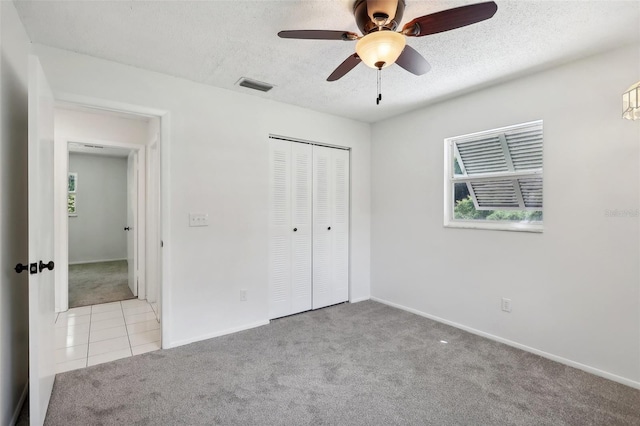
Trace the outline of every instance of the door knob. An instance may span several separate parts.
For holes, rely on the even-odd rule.
[[[330,225],[327,229],[327,230],[331,230],[331,229]]]
[[[42,272],[45,268],[51,271],[52,270],[53,270],[55,265],[53,261],[49,261],[49,262],[45,264],[40,259],[39,264],[39,272]]]
[[[23,265],[19,263],[15,266],[14,271],[15,269],[16,273],[20,273],[23,271],[29,270],[30,275],[31,274],[37,274],[38,272],[38,264],[36,263],[32,263],[28,265]]]
[[[130,229],[130,227],[126,226],[128,227],[124,227],[125,232],[126,231],[129,231]]]
[[[20,263],[19,263],[15,266],[14,270],[15,268],[16,273],[20,273],[29,269],[29,265],[24,265]]]
[[[294,228],[293,231],[296,232],[297,230],[297,228]]]

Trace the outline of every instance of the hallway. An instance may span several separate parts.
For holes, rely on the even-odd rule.
[[[55,331],[56,347],[55,360],[57,373],[83,368],[160,349],[160,324],[153,306],[144,300],[132,299],[121,301],[69,309],[68,311],[57,314]]]
[[[131,299],[135,298],[128,284],[128,267],[126,259],[117,261],[111,261],[76,264],[69,265],[68,288],[68,298],[69,308],[81,307]]]

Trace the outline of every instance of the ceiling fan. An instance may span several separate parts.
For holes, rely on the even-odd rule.
[[[350,56],[330,74],[326,81],[336,81],[345,75],[362,61],[367,65],[379,70],[395,63],[406,70],[416,75],[422,75],[430,70],[430,65],[423,56],[406,43],[406,37],[420,37],[451,30],[473,24],[493,17],[497,10],[497,4],[492,1],[453,8],[416,18],[404,25],[401,31],[396,32],[406,5],[405,0],[356,0],[354,7],[355,20],[363,36],[347,31],[319,30],[301,30],[279,31],[278,36],[282,38],[299,39],[328,40],[357,41],[356,52]]]

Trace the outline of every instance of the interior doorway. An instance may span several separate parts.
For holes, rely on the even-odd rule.
[[[74,308],[138,298],[138,265],[144,269],[144,262],[140,262],[137,255],[138,235],[137,211],[138,207],[138,152],[134,149],[68,142],[68,160],[69,178],[67,199],[68,219],[68,308]],[[145,230],[141,229],[140,236],[144,237]]]
[[[161,190],[159,160],[160,121],[158,117],[105,110],[82,105],[59,102],[55,108],[56,180],[57,219],[56,219],[58,272],[56,283],[56,312],[63,312],[73,308],[137,298],[153,303],[159,319],[159,308],[161,257],[156,255],[157,247],[147,253],[147,243],[160,244],[160,209],[155,208]],[[152,159],[146,153],[152,149],[156,158]],[[147,281],[147,275],[151,276],[154,281]],[[154,208],[146,209],[150,203]]]
[[[54,191],[55,199],[56,271],[55,371],[59,373],[160,349],[162,345],[161,303],[162,287],[162,254],[160,250],[162,229],[161,128],[166,132],[166,125],[159,116],[116,111],[59,101],[54,112],[55,147],[54,152]]]

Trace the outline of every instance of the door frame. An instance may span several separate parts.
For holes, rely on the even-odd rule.
[[[126,225],[128,228],[133,227],[133,231],[131,245],[129,243],[129,236],[127,233],[127,270],[128,284],[135,298],[139,298],[146,299],[146,273],[147,269],[145,243],[146,245],[146,225],[143,220],[146,216],[146,204],[143,193],[141,198],[142,185],[146,186],[146,169],[141,169],[140,164],[144,161],[139,157],[143,153],[139,150],[130,150],[127,159],[127,220]],[[133,179],[134,184],[133,188],[135,194],[129,193],[132,189],[130,178]],[[134,265],[129,265],[129,259],[132,259]],[[135,202],[132,202],[132,195],[135,195]],[[131,223],[128,216],[131,211]],[[131,271],[133,271],[133,277],[129,276]],[[138,241],[142,241],[142,246]],[[131,278],[134,282],[129,282]],[[144,162],[146,166],[146,158]]]
[[[169,324],[171,316],[171,267],[170,263],[171,255],[171,247],[168,243],[171,234],[169,220],[171,212],[170,181],[170,168],[168,155],[163,154],[170,152],[171,140],[171,111],[99,98],[55,91],[54,93],[56,101],[99,110],[147,116],[152,120],[159,120],[158,148],[160,160],[159,175],[155,177],[159,191],[157,195],[160,199],[160,208],[156,220],[160,234],[158,238],[161,245],[159,260],[160,266],[156,265],[159,277],[158,290],[158,314],[161,326],[162,340],[162,348],[166,348],[171,341]],[[60,223],[55,223],[57,229]]]
[[[56,215],[60,215],[56,222],[58,235],[56,251],[56,258],[60,264],[56,286],[56,312],[62,312],[68,310],[69,260],[68,256],[69,242],[69,217],[66,211],[66,197],[62,197],[67,191],[67,176],[69,172],[69,145],[75,143],[112,148],[126,149],[136,153],[135,159],[138,175],[136,193],[138,206],[134,220],[134,229],[135,233],[134,237],[137,243],[134,264],[138,266],[137,282],[138,280],[137,291],[133,294],[138,298],[146,298],[146,249],[145,245],[146,239],[146,201],[145,197],[146,191],[146,145],[141,145],[87,138],[76,138],[70,137],[62,141],[55,141],[58,147],[64,145],[65,149],[55,159],[55,167],[58,172],[55,181],[55,191],[59,196],[56,201]],[[140,265],[145,265],[141,269]]]
[[[160,267],[161,263],[162,250],[161,245],[162,240],[161,219],[160,215],[162,195],[160,191],[160,180],[152,177],[160,174],[161,161],[160,152],[160,132],[158,118],[153,118],[156,122],[155,127],[159,132],[150,139],[147,145],[146,166],[147,192],[147,200],[146,207],[147,217],[146,228],[152,232],[146,232],[146,259],[147,265],[153,265],[147,271],[146,282],[150,283],[154,281],[157,283],[161,282],[162,272]],[[155,286],[149,285],[146,286],[146,292],[147,302],[153,305],[158,320],[161,321],[161,312],[157,307],[160,303],[161,291],[159,284]]]

